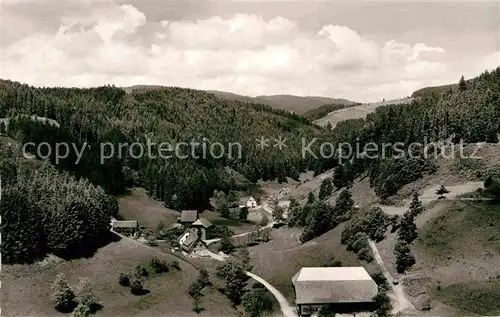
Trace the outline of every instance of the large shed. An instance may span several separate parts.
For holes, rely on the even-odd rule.
[[[318,310],[324,305],[329,305],[335,309],[338,313],[363,311],[371,309],[374,297],[378,294],[378,287],[366,270],[362,267],[304,267],[292,277],[292,281],[295,293],[295,302],[300,315],[309,315]]]

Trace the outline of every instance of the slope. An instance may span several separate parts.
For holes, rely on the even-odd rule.
[[[348,107],[338,110],[333,111],[329,113],[325,116],[313,122],[321,126],[326,126],[329,122],[333,129],[339,122],[346,120],[365,118],[369,114],[374,112],[378,108],[384,106],[396,104],[407,104],[411,103],[412,99],[409,98],[397,99],[380,102],[376,103],[372,103],[364,104],[356,106]]]

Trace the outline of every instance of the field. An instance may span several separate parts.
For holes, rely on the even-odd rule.
[[[57,274],[61,272],[65,273],[72,285],[76,285],[80,279],[88,279],[91,283],[96,294],[103,303],[103,309],[97,312],[97,316],[191,316],[235,316],[235,311],[231,308],[227,299],[214,289],[205,290],[205,294],[201,304],[206,310],[199,315],[192,311],[192,301],[187,294],[187,290],[191,282],[197,278],[198,272],[194,266],[171,255],[164,254],[159,251],[130,240],[124,239],[111,243],[99,250],[92,258],[67,261],[51,257],[42,262],[31,265],[25,265],[3,266],[1,275],[2,281],[2,313],[6,316],[65,316],[56,311],[49,299],[50,293],[49,287]],[[168,273],[146,278],[144,286],[150,293],[143,296],[135,296],[130,293],[129,289],[118,285],[118,276],[120,272],[132,272],[137,264],[149,261],[153,256],[157,256],[161,259],[170,262],[177,259],[180,263],[181,271],[172,270]]]
[[[384,106],[394,104],[401,104],[410,103],[411,99],[406,98],[404,99],[400,99],[392,100],[376,103],[363,104],[363,105],[346,108],[331,112],[326,116],[322,118],[315,121],[315,123],[322,126],[326,126],[329,122],[333,128],[340,122],[346,120],[353,119],[366,118],[367,115],[375,111],[377,107]]]
[[[451,285],[443,288],[439,291],[437,291],[437,297],[447,304],[466,310],[473,311],[484,316],[500,316],[500,280],[496,281],[477,283],[463,283]]]
[[[247,222],[242,222],[236,219],[229,219],[221,217],[219,213],[212,211],[206,210],[199,214],[199,218],[204,218],[208,220],[216,226],[226,226],[236,234],[234,235],[252,231],[253,231],[259,223],[262,218],[262,216],[265,211],[258,209],[260,210],[250,211]]]
[[[119,216],[124,219],[129,220],[137,220],[141,226],[146,226],[154,229],[161,221],[166,228],[177,222],[177,218],[181,214],[173,210],[166,208],[159,202],[149,197],[144,189],[140,188],[131,188],[127,194],[118,198],[119,206]]]
[[[294,274],[299,271],[301,267],[314,266],[322,266],[332,261],[332,259],[341,261],[344,266],[356,266],[361,265],[366,267],[369,272],[374,272],[378,270],[375,262],[368,264],[365,262],[359,262],[355,254],[346,250],[344,246],[340,244],[340,234],[344,225],[341,225],[319,237],[302,245],[298,240],[302,230],[294,228],[281,228],[273,231],[271,235],[271,241],[249,248],[254,267],[253,272],[265,279],[285,295],[289,301],[294,301],[291,279]]]

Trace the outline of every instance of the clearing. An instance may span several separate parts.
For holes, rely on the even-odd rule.
[[[405,98],[401,99],[397,99],[391,100],[375,103],[370,103],[352,107],[342,109],[331,112],[326,116],[313,122],[321,126],[326,126],[329,122],[333,128],[340,122],[346,120],[353,119],[366,118],[367,115],[375,111],[378,107],[390,105],[395,104],[406,104],[411,103],[412,99],[410,98]]]
[[[169,227],[177,222],[177,217],[181,215],[174,210],[164,207],[162,203],[153,199],[148,196],[145,189],[141,188],[131,188],[127,194],[118,198],[119,206],[119,217],[128,220],[138,220],[139,224],[146,227],[155,228],[161,221],[165,227]]]

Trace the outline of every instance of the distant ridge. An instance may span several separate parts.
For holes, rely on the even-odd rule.
[[[265,104],[274,108],[286,110],[299,114],[303,114],[306,112],[326,104],[340,104],[348,106],[349,105],[355,104],[355,102],[341,98],[334,98],[315,96],[305,96],[283,95],[264,95],[255,97],[251,97],[228,92],[213,90],[207,90],[208,93],[212,93],[217,97],[222,99]],[[136,86],[122,87],[127,93],[131,93],[134,90],[152,90],[166,88],[168,86],[154,85],[134,85]]]
[[[283,95],[265,95],[254,97],[250,97],[222,91],[207,91],[214,94],[218,97],[227,99],[265,104],[275,108],[292,111],[301,114],[316,108],[325,104],[343,104],[348,105],[353,104],[356,102],[341,98],[334,98],[315,96],[305,96]]]

